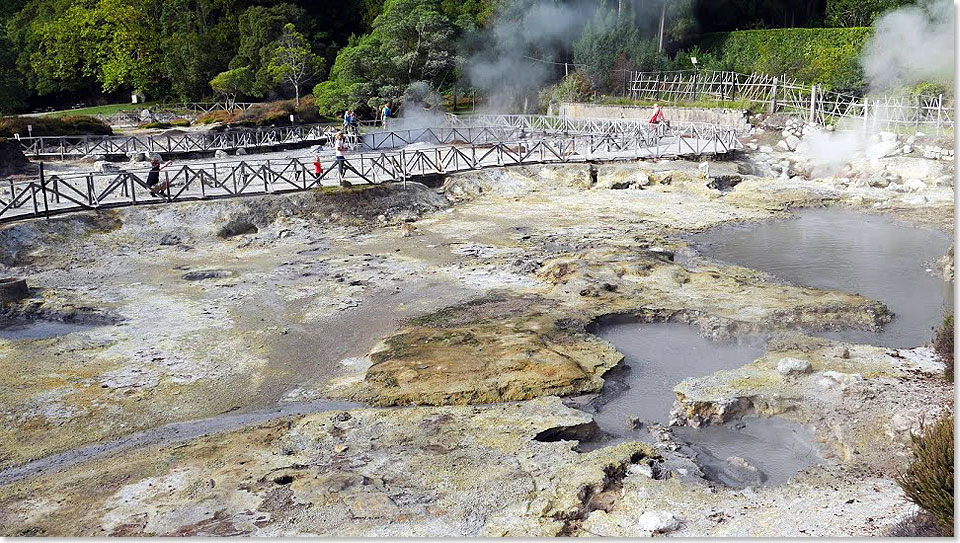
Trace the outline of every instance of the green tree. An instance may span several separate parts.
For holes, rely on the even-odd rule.
[[[156,20],[148,16],[146,0],[79,0],[58,16],[36,27],[37,49],[30,53],[29,64],[36,77],[37,87],[41,94],[71,87],[72,80],[94,79],[106,93],[123,88],[132,88],[146,91],[155,89],[159,74],[157,69],[159,57],[156,36]]]
[[[329,77],[339,83],[325,86],[314,94],[321,111],[332,109],[332,103],[325,103],[326,98],[340,103],[345,99],[354,105],[368,104],[373,97],[382,100],[396,100],[410,84],[416,81],[425,81],[435,88],[445,88],[455,80],[457,67],[463,60],[457,53],[458,38],[462,30],[445,14],[440,0],[387,0],[374,22],[370,33],[351,42],[338,53]]]
[[[250,66],[256,77],[257,91],[262,94],[268,93],[273,88],[275,81],[266,69],[276,43],[283,33],[285,25],[291,23],[298,28],[304,28],[305,12],[303,8],[290,3],[282,3],[272,6],[251,6],[240,14],[237,21],[238,32],[236,54],[229,64],[229,68]]]
[[[282,34],[273,47],[266,69],[275,82],[290,84],[294,89],[297,108],[300,103],[300,90],[302,85],[314,77],[323,68],[323,60],[313,53],[308,42],[304,36],[298,32],[292,22],[284,26]]]
[[[255,87],[255,78],[252,70],[248,67],[242,67],[222,72],[213,78],[209,83],[211,88],[217,93],[223,96],[227,102],[228,106],[232,106],[238,95],[253,95]]]

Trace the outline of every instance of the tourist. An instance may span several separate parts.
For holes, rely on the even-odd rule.
[[[172,161],[168,161],[162,166],[160,160],[155,158],[151,162],[151,168],[147,176],[147,185],[150,191],[151,196],[157,197],[158,196],[169,188],[169,181],[160,182],[160,171],[172,164]]]
[[[316,156],[313,163],[314,169],[314,175],[315,179],[319,179],[319,177],[323,174],[323,170],[321,161],[319,156]]]
[[[345,131],[346,131],[350,124],[350,114],[351,114],[350,110],[345,110],[344,114],[343,115],[343,121],[342,126]]]
[[[384,128],[385,128],[387,124],[387,120],[390,116],[391,115],[391,111],[389,103],[386,103],[383,108],[382,111],[383,124]]]
[[[653,125],[659,125],[666,122],[665,116],[661,107],[657,104],[653,105],[654,111],[653,115],[650,120],[649,123]]]

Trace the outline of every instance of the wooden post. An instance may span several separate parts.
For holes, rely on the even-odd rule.
[[[776,112],[777,106],[778,82],[778,77],[773,78],[771,99],[769,113],[772,114]]]
[[[943,95],[939,93],[937,104],[937,121],[936,128],[938,137],[940,135],[941,125],[941,117],[942,109]]]
[[[39,164],[40,185],[43,196],[44,211],[47,219],[49,219],[49,211],[48,200],[46,190],[46,180],[45,176],[44,165],[42,161]]]
[[[815,84],[811,86],[811,97],[809,117],[808,122],[811,124],[815,122],[816,115],[816,111],[817,95],[818,85]]]

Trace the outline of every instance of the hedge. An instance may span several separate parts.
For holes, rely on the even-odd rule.
[[[864,78],[859,59],[863,46],[870,36],[872,29],[868,27],[852,27],[848,28],[795,28],[739,31],[705,34],[700,37],[698,45],[703,58],[701,62],[703,69],[730,70],[745,73],[757,72],[775,75],[783,74],[807,83],[819,83],[825,88],[843,91],[861,90],[865,85]]]
[[[44,116],[42,117],[6,117],[0,118],[0,137],[12,137],[18,133],[23,137],[27,137],[30,132],[27,127],[32,125],[32,136],[41,136],[98,135],[112,135],[112,130],[110,125],[94,117],[88,116],[72,116],[58,117]]]

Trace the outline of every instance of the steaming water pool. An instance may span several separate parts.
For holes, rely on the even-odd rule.
[[[768,272],[780,279],[808,286],[845,290],[883,302],[897,317],[879,333],[851,330],[821,334],[830,338],[885,346],[910,347],[927,343],[945,308],[952,308],[952,286],[927,270],[927,264],[943,256],[951,244],[950,236],[932,229],[915,227],[891,219],[839,209],[803,209],[793,219],[718,227],[690,237],[692,245],[711,258]],[[701,336],[695,327],[676,323],[643,323],[609,320],[598,323],[596,335],[614,344],[625,357],[624,364],[607,374],[604,392],[580,407],[592,413],[606,439],[587,447],[602,446],[627,440],[652,441],[645,425],[650,422],[666,424],[675,398],[673,387],[683,380],[741,366],[758,358],[764,353],[764,339],[747,337],[731,343],[715,343]],[[798,425],[779,418],[745,418],[737,423],[700,429],[676,428],[672,432],[709,478],[735,487],[780,484],[799,471],[819,458],[812,433]],[[631,424],[633,420],[644,421],[642,425]]]
[[[833,289],[859,294],[884,303],[896,316],[880,333],[852,330],[817,334],[831,339],[890,347],[916,347],[930,342],[933,328],[941,321],[944,309],[953,307],[953,284],[927,271],[927,265],[945,255],[952,242],[950,235],[933,229],[913,226],[887,217],[864,214],[849,210],[829,208],[800,210],[793,219],[717,227],[689,237],[689,241],[701,253],[714,259],[770,273],[783,280],[806,286]]]

